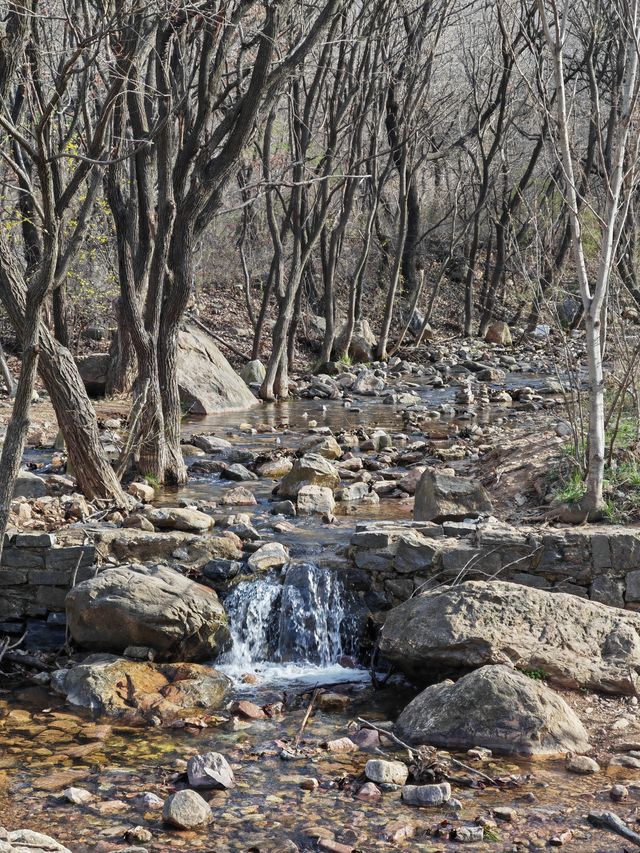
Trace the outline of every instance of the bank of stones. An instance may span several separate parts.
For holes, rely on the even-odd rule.
[[[467,521],[436,524],[425,522],[365,522],[358,524],[351,540],[351,555],[356,567],[371,574],[374,586],[392,607],[406,600],[416,591],[463,579],[490,579],[494,577],[545,590],[569,593],[614,606],[640,610],[640,531],[630,527],[598,526],[563,528],[515,527],[496,521]]]

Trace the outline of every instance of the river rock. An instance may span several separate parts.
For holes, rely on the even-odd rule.
[[[193,324],[185,324],[180,330],[178,338],[178,381],[181,404],[191,414],[205,415],[227,411],[240,411],[254,406],[258,402],[245,383],[235,372],[215,344],[211,336]]]
[[[352,393],[363,396],[377,396],[385,389],[385,382],[384,378],[375,374],[374,371],[365,369],[360,371],[351,387]]]
[[[569,688],[583,687],[603,692],[635,695],[640,669],[640,615],[563,593],[554,593],[501,581],[469,581],[462,584],[426,592],[403,603],[388,613],[381,635],[380,648],[382,654],[418,683],[431,683],[444,676],[460,674],[487,664],[508,663],[526,670],[542,670],[550,682]]]
[[[343,455],[343,450],[333,436],[329,436],[312,434],[306,437],[301,441],[299,450],[303,453],[313,453],[318,454],[329,460],[335,460],[340,459]]]
[[[179,715],[181,711],[196,709],[215,710],[222,705],[230,683],[226,676],[210,667],[191,663],[159,664],[133,661],[111,655],[91,655],[81,663],[69,669],[56,672],[52,684],[57,691],[64,694],[71,704],[110,716],[136,717],[149,713],[168,719]]]
[[[210,789],[227,790],[235,787],[235,780],[233,771],[226,759],[222,754],[215,752],[211,752],[194,756],[187,762],[187,771],[189,783],[192,787],[200,789]]]
[[[280,568],[288,562],[289,556],[287,549],[281,543],[275,542],[271,542],[262,546],[249,557],[248,561],[248,565],[251,570],[255,572],[267,571],[273,568]]]
[[[69,849],[56,841],[51,837],[47,835],[27,829],[8,832],[0,827],[0,853],[72,853]]]
[[[260,464],[256,469],[256,473],[261,477],[274,480],[278,480],[287,475],[291,470],[293,466],[293,460],[286,458],[277,458],[279,459],[270,460]]]
[[[354,363],[366,363],[372,361],[377,343],[376,338],[372,331],[368,320],[364,319],[355,322],[348,350],[348,355]],[[337,337],[334,347],[337,353],[344,353],[346,348],[348,328],[346,323],[340,331]]]
[[[82,647],[104,651],[122,652],[129,646],[145,646],[154,650],[157,659],[210,660],[229,647],[231,641],[225,612],[214,590],[190,580],[172,569],[162,566],[147,567],[135,565],[112,568],[75,586],[68,594],[66,600],[67,621],[73,639]]]
[[[266,368],[260,360],[254,359],[246,364],[242,370],[240,375],[244,382],[249,386],[253,384],[261,384],[264,380],[266,376]]]
[[[528,755],[550,755],[586,751],[589,747],[587,734],[580,720],[562,698],[545,685],[507,666],[485,666],[465,676],[455,683],[448,681],[428,687],[407,706],[397,721],[396,732],[401,739],[411,744],[427,744],[448,749],[467,749],[477,745],[502,753]]]
[[[489,326],[485,335],[485,341],[502,346],[512,346],[512,336],[508,324],[502,321],[496,321]]]
[[[195,435],[191,437],[191,443],[197,448],[208,454],[219,454],[231,449],[233,445],[227,440],[211,435]]]
[[[106,389],[110,358],[109,353],[97,353],[80,357],[75,360],[81,377],[87,391],[90,396],[104,396]]]
[[[155,496],[155,490],[149,483],[133,482],[128,487],[128,493],[143,503],[148,503],[152,502]]]
[[[17,476],[13,494],[13,498],[35,499],[47,496],[47,486],[45,480],[32,472],[25,470],[20,470]]]
[[[419,785],[405,785],[402,789],[401,796],[403,801],[409,805],[424,806],[439,806],[448,802],[451,798],[451,785],[447,781],[439,784]]]
[[[368,780],[375,783],[381,784],[404,785],[407,780],[409,773],[407,766],[403,762],[397,761],[390,761],[378,759],[370,759],[365,766],[365,775]]]
[[[215,523],[213,517],[194,509],[172,508],[161,508],[146,510],[145,517],[156,527],[163,530],[167,529],[198,533],[210,530]]]
[[[600,767],[596,761],[589,756],[581,755],[573,755],[567,760],[566,769],[570,772],[579,775],[591,775],[600,771]]]
[[[164,804],[163,811],[163,822],[182,830],[188,830],[207,825],[213,821],[213,814],[209,805],[197,792],[190,790],[181,790],[171,795]]]
[[[321,455],[313,453],[307,453],[301,458],[295,461],[291,470],[283,479],[278,486],[278,495],[282,498],[295,498],[303,487],[311,485],[327,487],[333,491],[339,486],[340,480],[339,474],[335,466]]]
[[[415,492],[414,519],[420,521],[433,521],[438,523],[447,520],[459,520],[493,512],[489,495],[478,481],[458,477],[453,474],[427,468],[422,475]]]
[[[297,500],[297,510],[300,515],[321,514],[332,514],[335,508],[335,501],[333,492],[330,488],[314,485],[302,486],[298,493]]]

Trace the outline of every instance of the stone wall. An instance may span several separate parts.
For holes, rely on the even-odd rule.
[[[0,622],[12,622],[34,617],[46,617],[50,612],[63,612],[65,596],[75,580],[80,581],[93,575],[95,571],[96,553],[94,545],[84,543],[84,537],[77,537],[78,542],[59,543],[53,534],[43,533],[15,533],[6,535],[0,568]]]
[[[618,607],[640,610],[640,529],[627,527],[597,526],[564,528],[514,527],[501,523],[468,521],[457,523],[434,524],[429,522],[375,522],[358,524],[351,541],[351,556],[357,568],[370,573],[375,587],[384,597],[386,604],[394,606],[410,597],[416,590],[464,579],[489,579],[495,577],[546,590],[566,592]]]

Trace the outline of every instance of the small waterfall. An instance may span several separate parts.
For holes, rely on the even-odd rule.
[[[343,585],[334,572],[311,563],[289,563],[281,575],[273,573],[259,579],[244,581],[237,585],[224,602],[234,643],[231,650],[221,661],[225,669],[235,672],[258,668],[256,664],[285,667],[289,665],[308,665],[325,668],[335,663],[341,655],[351,653],[355,644],[354,632]]]

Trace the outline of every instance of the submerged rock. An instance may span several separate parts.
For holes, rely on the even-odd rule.
[[[181,790],[171,795],[164,804],[162,817],[165,823],[178,829],[187,830],[207,825],[213,821],[213,814],[209,805],[197,792],[189,790]]]
[[[111,655],[92,655],[73,668],[55,673],[53,687],[64,694],[71,704],[111,716],[143,716],[151,714],[168,719],[180,715],[181,711],[196,709],[215,710],[222,705],[230,683],[226,676],[212,668],[192,663],[158,664],[131,661]]]
[[[429,687],[415,698],[400,715],[396,725],[396,732],[402,740],[412,744],[428,744],[449,749],[467,749],[477,745],[502,753],[528,755],[554,755],[570,752],[584,752],[589,747],[587,734],[580,720],[562,698],[543,684],[507,666],[486,666],[465,676],[455,683],[448,681]]]
[[[172,569],[162,566],[148,567],[135,565],[112,568],[75,586],[68,594],[66,600],[67,620],[72,637],[82,647],[104,651],[123,652],[128,646],[144,646],[154,650],[158,659],[203,660],[212,659],[229,647],[231,641],[225,612],[214,590],[190,580]]]
[[[447,520],[460,520],[492,512],[492,505],[488,494],[479,482],[459,477],[452,473],[446,473],[428,468],[421,477],[415,492],[414,519],[420,521],[430,521],[439,522]]]
[[[640,614],[624,611],[568,594],[554,593],[500,581],[471,581],[431,591],[410,599],[389,612],[381,634],[380,649],[382,654],[418,683],[431,683],[443,676],[459,674],[487,664],[508,663],[526,670],[540,670],[551,682],[571,688],[584,687],[605,692],[635,695],[640,673]]]
[[[56,841],[51,837],[47,835],[27,829],[11,831],[7,831],[0,827],[0,853],[72,853],[69,849]]]

